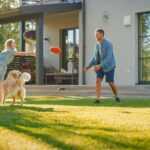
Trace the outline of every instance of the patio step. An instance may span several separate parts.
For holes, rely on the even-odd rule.
[[[95,88],[96,87],[92,86],[78,85],[80,86],[74,85],[75,86],[71,85],[28,85],[26,86],[27,90],[27,94],[30,96],[50,96],[95,96]],[[150,97],[150,89],[148,88],[141,87],[137,86],[133,87],[119,87],[119,93],[121,96],[132,97],[132,96],[137,97]],[[112,96],[112,93],[109,87],[103,87],[102,91],[102,95],[105,96]]]

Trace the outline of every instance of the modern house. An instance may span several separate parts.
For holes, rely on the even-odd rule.
[[[95,84],[95,76],[93,70],[86,73],[82,71],[83,67],[87,65],[92,55],[95,42],[94,32],[96,28],[103,28],[106,33],[106,37],[112,41],[114,46],[114,52],[116,57],[117,65],[116,74],[117,84],[124,86],[133,86],[137,84],[150,84],[150,1],[144,0],[136,0],[132,1],[124,0],[71,0],[22,0],[20,7],[4,12],[0,13],[0,24],[15,22],[15,21],[20,22],[21,30],[20,34],[21,42],[21,49],[25,51],[27,48],[25,43],[24,34],[26,31],[26,22],[34,22],[33,28],[36,32],[36,48],[35,52],[36,70],[36,84],[87,84],[91,85]],[[50,51],[51,47],[60,47],[62,51],[61,55],[56,55]]]

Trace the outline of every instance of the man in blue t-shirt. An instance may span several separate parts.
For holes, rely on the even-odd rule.
[[[111,42],[106,39],[105,40],[104,33],[105,35],[104,30],[100,29],[99,28],[96,32],[96,37],[97,43],[94,51],[94,55],[91,60],[89,64],[85,69],[85,71],[89,70],[93,65],[96,73],[96,97],[97,95],[96,102],[98,103],[100,102],[101,94],[101,87],[102,81],[104,77],[106,78],[106,82],[108,82],[112,90],[115,97],[115,100],[118,102],[120,102],[120,98],[119,100],[117,89],[116,86],[114,82],[114,77],[116,64],[115,59],[113,52],[113,47]]]

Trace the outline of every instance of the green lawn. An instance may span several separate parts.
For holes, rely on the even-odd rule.
[[[10,106],[10,102],[9,102],[3,106],[0,106],[0,150],[59,150],[127,150],[150,150],[150,99],[123,99],[122,103],[117,103],[111,99],[104,99],[102,103],[97,105],[93,103],[92,98],[68,97],[28,97],[26,102],[24,106],[19,106],[19,104],[15,106]]]

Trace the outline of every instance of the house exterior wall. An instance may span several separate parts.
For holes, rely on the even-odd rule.
[[[75,11],[71,12],[61,13],[49,14],[45,14],[44,21],[44,38],[48,38],[50,39],[50,43],[44,40],[44,64],[47,68],[51,66],[51,65],[55,67],[57,69],[59,69],[59,56],[57,56],[54,54],[50,53],[49,48],[50,46],[55,47],[60,47],[60,30],[62,29],[69,28],[78,27],[78,16],[79,12],[78,11]]]
[[[106,37],[110,39],[112,42],[114,47],[114,51],[116,58],[117,63],[116,74],[116,81],[118,85],[128,86],[134,86],[137,82],[138,84],[138,46],[137,25],[138,27],[137,18],[137,13],[141,12],[150,11],[150,1],[146,0],[133,0],[135,1],[127,0],[85,0],[86,2],[86,64],[88,64],[89,60],[92,55],[92,50],[95,44],[95,41],[94,32],[96,28],[102,28],[104,29],[106,33]],[[95,84],[95,73],[92,71],[90,71],[86,73],[86,84],[92,85]],[[127,15],[131,16],[131,26],[124,26],[123,23],[124,16],[129,16]],[[104,16],[106,15],[110,17],[107,20]]]

